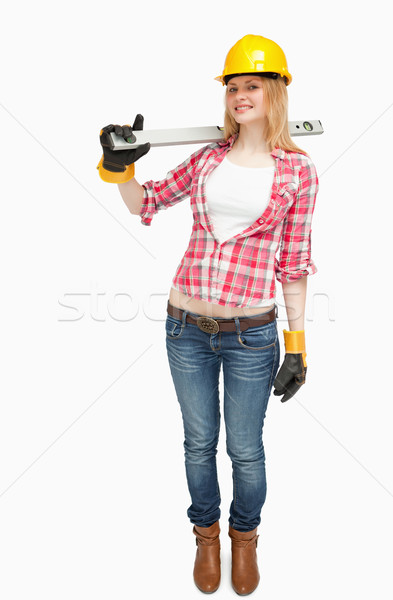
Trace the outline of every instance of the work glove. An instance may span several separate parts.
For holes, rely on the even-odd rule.
[[[135,162],[150,150],[150,143],[143,144],[134,149],[113,151],[111,148],[111,142],[110,133],[113,132],[127,140],[129,138],[134,138],[132,131],[142,131],[144,118],[141,114],[137,114],[133,126],[125,125],[123,126],[110,124],[102,129],[100,133],[100,141],[103,151],[103,155],[97,167],[100,176],[104,181],[114,183],[123,183],[132,179],[135,173],[134,166]]]
[[[304,330],[294,331],[283,330],[286,353],[282,364],[273,383],[274,387],[274,395],[279,396],[283,395],[280,402],[285,402],[291,398],[305,382],[307,369],[305,346],[305,334]]]

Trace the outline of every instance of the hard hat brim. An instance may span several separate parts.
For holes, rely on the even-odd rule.
[[[235,73],[222,75],[214,78],[216,80],[222,83],[222,85],[226,85],[225,80],[228,77],[234,76],[249,75],[255,75],[263,77],[271,78],[275,79],[279,77],[283,77],[287,86],[292,82],[292,78],[289,74],[283,75],[279,73],[265,72],[248,72],[246,73]]]

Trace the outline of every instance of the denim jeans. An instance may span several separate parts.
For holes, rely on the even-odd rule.
[[[239,327],[239,319],[235,319],[237,330],[232,332],[205,333],[195,324],[186,322],[186,315],[201,316],[184,311],[181,321],[168,314],[166,320],[166,343],[168,359],[177,397],[181,407],[184,429],[184,450],[187,481],[192,503],[187,512],[190,521],[198,526],[208,527],[220,518],[220,490],[217,476],[216,457],[220,426],[219,374],[222,364],[224,388],[223,404],[226,433],[226,449],[232,463],[233,497],[229,512],[229,523],[235,530],[248,532],[260,525],[260,515],[266,496],[265,452],[262,437],[264,419],[273,382],[279,367],[280,349],[276,320],[259,326],[253,326],[242,332]]]

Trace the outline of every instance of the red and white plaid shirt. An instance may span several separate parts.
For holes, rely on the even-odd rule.
[[[140,214],[143,225],[150,225],[155,213],[188,198],[193,212],[193,224],[189,245],[177,269],[172,282],[174,287],[190,297],[222,305],[237,307],[252,307],[275,298],[275,278],[282,282],[291,282],[316,272],[317,268],[311,258],[311,223],[319,184],[315,166],[309,157],[301,153],[289,152],[276,148],[270,154],[277,160],[269,204],[256,221],[240,233],[220,244],[215,237],[211,220],[208,213],[205,191],[205,182],[212,170],[218,166],[237,138],[236,134],[226,141],[210,144],[196,151],[183,163],[168,173],[164,179],[158,182],[150,181],[143,183],[144,199]]]

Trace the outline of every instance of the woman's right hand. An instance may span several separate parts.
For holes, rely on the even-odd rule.
[[[123,126],[110,124],[102,129],[100,133],[100,141],[103,151],[103,155],[97,167],[101,178],[106,182],[121,183],[128,181],[134,177],[134,163],[150,150],[150,143],[143,144],[134,149],[113,151],[111,147],[111,142],[110,133],[114,132],[117,135],[121,136],[125,139],[132,137],[132,131],[142,131],[144,117],[138,113],[132,126],[128,125]]]

